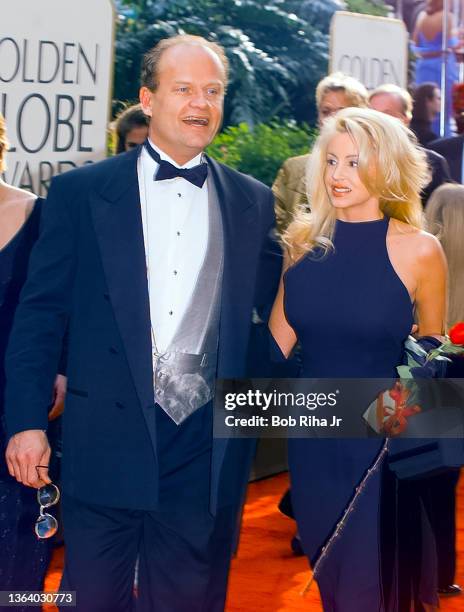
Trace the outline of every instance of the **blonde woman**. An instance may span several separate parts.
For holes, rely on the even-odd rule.
[[[299,207],[307,207],[305,169],[309,159],[310,153],[289,158],[284,163],[280,169],[273,184],[272,189],[275,199],[275,207],[277,230],[280,235],[286,230]],[[319,127],[323,125],[324,121],[342,109],[348,107],[368,107],[368,93],[364,85],[356,79],[337,71],[325,77],[318,83],[315,93]]]
[[[429,179],[425,155],[413,142],[411,132],[395,119],[372,110],[351,108],[342,110],[324,124],[312,154],[308,175],[310,213],[301,212],[284,236],[287,253],[287,268],[283,276],[270,321],[271,332],[284,355],[288,355],[298,340],[302,347],[303,376],[314,378],[395,378],[397,365],[401,362],[403,342],[411,330],[416,309],[420,335],[439,335],[443,332],[446,300],[446,261],[438,240],[422,230],[420,191]],[[432,571],[424,585],[417,577],[407,586],[408,602],[399,601],[393,563],[396,553],[390,546],[394,539],[380,537],[387,527],[393,527],[395,506],[389,508],[385,519],[383,503],[379,519],[380,500],[384,501],[387,484],[380,472],[372,477],[341,537],[323,563],[317,578],[325,611],[336,612],[399,611],[437,605]],[[382,446],[379,440],[338,440],[290,439],[289,458],[293,504],[303,548],[313,564],[348,503],[356,486]]]
[[[38,515],[38,508],[36,491],[24,487],[9,475],[4,457],[4,450],[7,442],[4,421],[3,397],[5,384],[4,357],[20,292],[26,277],[30,252],[38,235],[41,206],[41,201],[29,192],[8,185],[0,177],[0,536],[1,540],[0,553],[0,583],[2,588],[10,590],[42,590],[44,577],[51,549],[48,542],[37,540],[34,534],[34,523]],[[58,376],[55,385],[55,400],[50,402],[53,406],[48,418],[54,418],[59,415],[63,407],[65,380],[63,376]],[[5,158],[8,146],[4,118],[0,113],[0,173],[5,170]]]
[[[460,321],[464,321],[464,243],[462,238],[464,234],[464,186],[459,184],[445,184],[436,189],[433,193],[426,211],[426,218],[429,230],[438,237],[446,254],[449,270],[449,299],[447,323],[447,328]]]
[[[464,243],[462,239],[464,232],[464,186],[459,184],[446,184],[436,189],[433,193],[425,213],[428,229],[438,237],[447,256],[449,275],[447,330],[457,322],[464,320]],[[456,487],[459,477],[459,470],[449,470],[433,478],[434,493],[431,497],[432,513],[432,522],[436,535],[439,591],[449,595],[459,594],[463,589],[454,583],[456,564]],[[457,355],[447,369],[447,375],[452,378],[464,377],[464,358]]]

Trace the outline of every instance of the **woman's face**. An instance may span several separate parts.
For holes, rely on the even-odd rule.
[[[379,217],[379,210],[378,199],[372,195],[361,180],[358,170],[358,160],[359,152],[357,146],[348,133],[344,132],[335,134],[329,141],[326,152],[326,163],[324,179],[327,192],[331,202],[337,213],[337,218],[349,220],[366,220]]]
[[[427,0],[425,8],[427,14],[432,14],[439,11],[443,10],[443,1],[441,0]]]
[[[434,118],[436,114],[440,113],[441,107],[441,91],[438,87],[433,90],[433,95],[429,102],[429,107],[432,118]]]
[[[136,126],[129,131],[126,136],[125,143],[125,150],[128,151],[143,143],[148,135],[148,126]]]
[[[344,93],[340,91],[329,91],[322,97],[320,107],[318,110],[318,117],[319,125],[323,125],[324,121],[333,115],[337,112],[349,106],[348,101]]]

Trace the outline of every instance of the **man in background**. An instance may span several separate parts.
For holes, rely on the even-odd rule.
[[[306,169],[309,159],[310,153],[290,158],[286,160],[280,169],[274,182],[272,188],[275,198],[275,205],[277,228],[279,234],[283,233],[292,220],[295,211],[299,206],[308,207],[306,191]],[[357,80],[342,73],[334,73],[322,79],[318,84],[316,90],[316,102],[318,113],[318,119],[319,127],[328,118],[340,110],[347,107],[368,107],[368,93],[364,86]]]
[[[457,135],[452,137],[437,139],[431,142],[428,146],[433,150],[442,155],[448,162],[452,178],[457,183],[464,183],[464,158],[463,154],[464,148],[464,83],[459,83],[454,86],[453,91],[453,106],[454,118],[457,129]]]
[[[411,122],[413,106],[413,101],[409,92],[393,84],[385,84],[380,86],[371,92],[369,98],[369,103],[370,107],[377,111],[385,113],[397,118],[409,127]],[[425,207],[430,196],[435,189],[442,184],[452,180],[447,162],[443,156],[427,148],[424,148],[432,177],[430,182],[422,192],[421,197],[423,206]]]

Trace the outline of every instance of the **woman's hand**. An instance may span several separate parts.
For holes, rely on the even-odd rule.
[[[63,413],[64,409],[64,402],[66,393],[67,379],[64,375],[58,374],[55,380],[52,400],[53,404],[48,414],[48,420],[51,421],[56,419]]]

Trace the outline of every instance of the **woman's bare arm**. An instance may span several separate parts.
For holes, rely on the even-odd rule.
[[[418,332],[420,336],[427,335],[441,337],[445,330],[447,307],[447,264],[444,252],[438,240],[429,234],[422,234],[418,243],[417,258],[417,279],[416,302],[417,319],[419,327]]]
[[[286,318],[284,308],[284,288],[283,277],[290,264],[290,260],[287,254],[284,259],[284,263],[282,275],[280,281],[278,292],[273,306],[269,321],[269,327],[271,332],[281,351],[285,357],[289,356],[297,340],[296,334],[293,329],[289,324]]]

